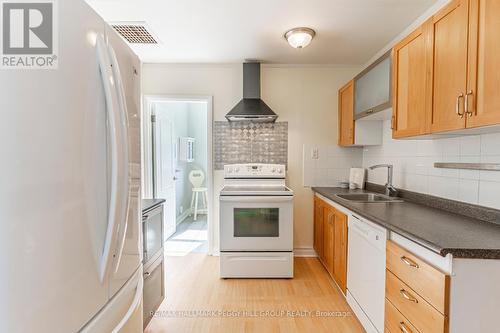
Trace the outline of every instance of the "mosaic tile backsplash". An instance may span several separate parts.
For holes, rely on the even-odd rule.
[[[215,170],[223,170],[224,164],[247,163],[260,163],[287,164],[288,140],[288,122],[264,123],[241,122],[215,121],[214,126]]]

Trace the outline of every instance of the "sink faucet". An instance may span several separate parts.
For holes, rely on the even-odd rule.
[[[380,165],[375,165],[368,168],[372,170],[379,168],[387,168],[388,170],[387,182],[385,185],[385,194],[389,196],[393,196],[397,194],[397,189],[394,187],[392,183],[393,179],[393,165],[387,164],[378,164]]]

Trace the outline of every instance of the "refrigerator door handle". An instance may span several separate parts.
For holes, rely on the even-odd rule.
[[[115,85],[112,68],[104,39],[100,34],[96,41],[96,47],[97,55],[101,76],[106,104],[107,115],[109,126],[108,125],[110,143],[111,159],[111,167],[110,194],[107,226],[104,246],[99,264],[99,277],[102,284],[107,274],[110,260],[113,252],[111,248],[116,239],[115,231],[117,215],[117,207],[119,179],[119,164],[118,157],[119,153],[118,149],[119,131],[117,127],[118,117],[118,103],[114,86]]]
[[[111,45],[108,45],[108,52],[112,67],[116,91],[118,97],[119,113],[120,114],[119,123],[121,135],[121,139],[120,146],[122,159],[120,163],[119,167],[123,169],[121,197],[119,203],[119,207],[121,211],[121,217],[120,224],[118,228],[119,232],[119,237],[115,265],[115,273],[118,271],[123,251],[128,224],[129,198],[130,197],[129,190],[129,153],[128,128],[127,109],[123,83],[119,65],[115,52]]]
[[[142,276],[138,279],[138,283],[135,295],[132,303],[130,307],[127,312],[118,324],[112,331],[112,333],[116,333],[120,332],[125,325],[129,320],[135,311],[136,311],[140,304],[142,299],[143,293],[144,280]]]

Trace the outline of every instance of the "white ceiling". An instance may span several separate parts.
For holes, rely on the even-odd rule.
[[[160,62],[183,63],[195,62],[208,63],[241,62],[245,59],[258,59],[268,63],[295,64],[364,64],[379,50],[394,38],[427,9],[434,4],[437,0],[87,0],[107,21],[146,21],[151,30],[159,39],[162,44],[133,46],[134,50],[144,62]],[[312,27],[318,33],[310,46],[301,50],[291,48],[283,37],[284,31],[299,26]]]

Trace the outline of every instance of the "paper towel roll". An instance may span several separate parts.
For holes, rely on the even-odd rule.
[[[355,183],[359,189],[364,189],[365,183],[366,170],[363,168],[351,168],[350,171],[349,183]]]

